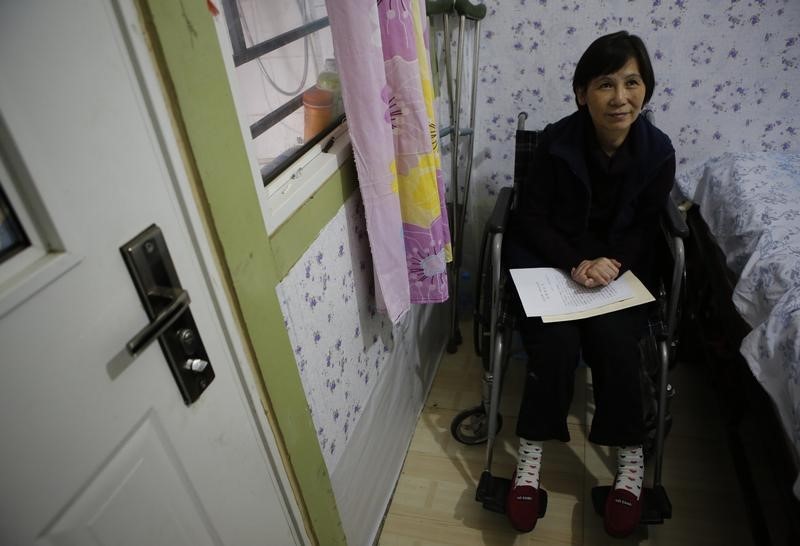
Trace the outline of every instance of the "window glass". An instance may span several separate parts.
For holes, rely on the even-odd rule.
[[[30,246],[30,242],[1,186],[0,187],[0,264],[20,251]]]
[[[334,58],[330,28],[326,24],[308,34],[236,67],[240,98],[254,137],[253,146],[262,175],[284,168],[284,161],[315,137],[329,129],[342,112],[338,72]],[[327,14],[323,0],[289,0],[278,2],[263,0],[236,0],[245,46],[249,48],[325,18]],[[259,123],[270,126],[264,130],[257,128]],[[271,114],[275,114],[270,122],[263,122]]]

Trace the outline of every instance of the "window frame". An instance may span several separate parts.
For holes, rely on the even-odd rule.
[[[245,42],[243,25],[237,0],[222,0],[225,22],[233,53],[232,58],[234,69],[306,36],[310,35],[329,26],[329,17],[325,17],[314,20],[248,47]],[[318,144],[344,124],[345,115],[341,114],[317,135],[271,168],[267,173],[260,175],[265,188],[279,179],[285,179],[282,175],[288,170],[292,170],[294,165],[305,158],[308,164],[308,156],[328,151],[325,147],[320,148]],[[294,97],[249,126],[250,135],[253,140],[303,106],[303,94],[314,86],[313,84]],[[291,178],[297,177],[295,172]]]
[[[62,241],[29,175],[5,126],[0,118],[0,183],[7,199],[7,203],[14,213],[29,242],[28,246],[18,251],[0,264],[0,319],[29,298],[80,263],[82,258],[66,251]]]
[[[264,222],[267,232],[271,235],[299,209],[346,161],[352,161],[352,149],[346,120],[333,130],[329,137],[319,142],[278,175],[272,182],[258,194]]]

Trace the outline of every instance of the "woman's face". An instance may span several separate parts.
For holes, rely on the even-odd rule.
[[[582,106],[587,106],[597,134],[601,141],[621,143],[627,135],[630,127],[639,114],[643,105],[646,90],[635,58],[631,57],[620,69],[613,73],[599,76],[591,80],[586,88],[577,92],[578,103]]]

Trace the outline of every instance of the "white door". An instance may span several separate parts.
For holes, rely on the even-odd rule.
[[[287,490],[285,473],[271,457],[271,436],[257,408],[249,369],[241,361],[241,342],[231,335],[230,312],[211,295],[220,291],[219,275],[210,265],[210,252],[166,116],[166,111],[132,0],[0,0],[0,182],[34,246],[0,263],[0,544],[7,546],[41,545],[292,545],[306,540]],[[185,404],[157,341],[135,358],[128,354],[125,343],[149,322],[118,248],[153,223],[161,228],[182,284],[192,298],[190,307],[216,376],[194,404]],[[37,240],[51,249],[37,256]]]

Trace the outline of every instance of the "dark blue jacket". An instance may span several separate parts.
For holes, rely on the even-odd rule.
[[[592,186],[586,161],[586,131],[594,131],[587,111],[582,109],[544,129],[519,196],[518,205],[511,218],[509,235],[512,240],[510,262],[512,267],[550,266],[569,271],[583,260],[604,257],[614,258],[622,263],[622,272],[630,268],[648,285],[651,277],[652,251],[657,233],[659,214],[665,207],[675,174],[675,152],[668,137],[640,115],[631,127],[628,137],[633,158],[621,184],[609,226],[602,235],[588,230]]]

